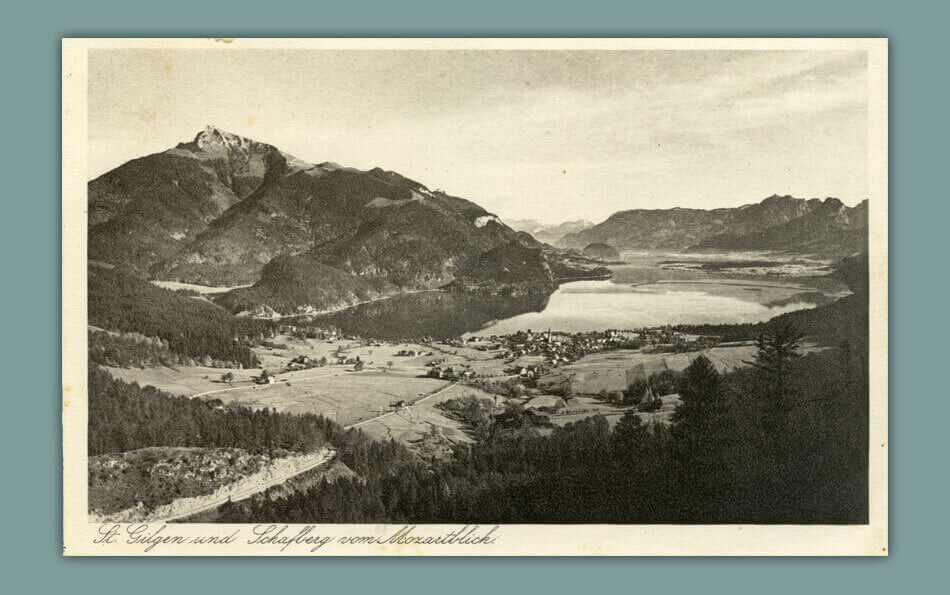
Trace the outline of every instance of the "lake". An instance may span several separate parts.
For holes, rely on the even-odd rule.
[[[642,285],[629,285],[606,281],[580,281],[563,284],[550,297],[542,311],[524,313],[491,322],[481,329],[470,331],[467,335],[507,334],[526,329],[578,332],[612,329],[629,329],[680,324],[759,323],[784,313],[812,307],[825,300],[821,294],[793,285],[765,282],[722,280],[694,281],[663,281]]]
[[[577,332],[684,324],[754,323],[764,321],[783,313],[811,307],[831,301],[840,295],[793,281],[767,278],[728,278],[705,274],[651,274],[646,278],[636,272],[637,282],[617,282],[617,277],[631,280],[635,274],[628,268],[616,267],[614,279],[565,283],[549,295],[535,295],[517,298],[432,292],[402,296],[359,306],[316,319],[317,324],[336,326],[344,333],[393,340],[428,337],[440,339],[477,335],[506,334],[529,329]]]

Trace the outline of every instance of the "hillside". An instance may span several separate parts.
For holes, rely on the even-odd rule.
[[[298,306],[322,310],[407,291],[438,288],[452,284],[460,270],[478,270],[479,282],[511,283],[513,269],[503,270],[525,250],[538,252],[540,257],[518,260],[527,264],[518,272],[532,285],[543,279],[550,286],[549,259],[561,258],[556,251],[539,252],[539,242],[526,233],[517,232],[473,202],[430,189],[399,174],[378,168],[362,171],[329,163],[311,165],[270,146],[209,127],[190,141],[167,151],[134,160],[89,182],[90,259],[108,263],[142,278],[217,286],[255,285],[220,298],[234,313],[264,305],[291,314]]]
[[[550,287],[553,283],[553,275],[542,250],[538,247],[529,247],[514,241],[496,247],[481,254],[476,258],[471,260],[459,270],[457,284],[466,289],[475,290],[487,287],[489,288],[523,286]]]
[[[239,339],[261,336],[268,330],[264,322],[234,317],[216,305],[182,296],[115,269],[90,265],[88,280],[88,324],[107,330],[127,333],[132,332],[162,339],[166,350],[213,366],[215,361],[252,368],[258,364],[256,356]]]
[[[565,236],[559,243],[564,248],[582,248],[592,243],[605,243],[623,250],[665,250],[720,251],[765,250],[783,251],[837,258],[853,254],[863,248],[867,226],[867,201],[849,208],[837,199],[803,199],[773,195],[758,203],[738,207],[709,210],[690,209],[636,210],[617,212],[604,222],[583,231]]]
[[[312,312],[337,308],[389,295],[396,291],[395,287],[379,277],[358,277],[301,256],[279,256],[264,267],[261,280],[251,287],[236,289],[218,298],[218,303],[230,311],[237,313],[250,312],[263,305],[281,313]]]
[[[621,254],[612,246],[602,243],[592,243],[583,248],[583,255],[593,258],[610,261],[619,259]]]

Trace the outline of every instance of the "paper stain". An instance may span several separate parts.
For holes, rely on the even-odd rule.
[[[445,70],[441,70],[438,72],[438,76],[441,78],[445,78],[447,74],[447,71]]]
[[[154,59],[154,65],[157,71],[163,76],[167,76],[171,75],[174,66],[173,62],[170,58],[166,57],[159,57]]]
[[[256,117],[254,116],[248,116],[247,119],[247,124],[248,126],[252,126],[254,125],[256,121]]]
[[[150,123],[156,119],[157,115],[156,111],[149,110],[145,110],[141,111],[122,109],[120,113],[124,116],[128,116],[129,115],[137,117],[145,123]]]
[[[233,38],[216,38],[218,37],[212,39],[218,43],[222,43],[229,44],[233,42]]]

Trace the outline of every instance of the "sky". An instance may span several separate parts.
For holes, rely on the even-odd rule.
[[[162,151],[191,139],[208,125],[269,144],[311,163],[329,161],[362,169],[380,167],[400,173],[429,187],[471,200],[505,219],[534,219],[547,224],[579,219],[600,222],[616,211],[641,208],[713,208],[755,203],[774,193],[805,198],[835,196],[851,206],[867,198],[868,105],[866,52],[862,51],[697,51],[550,51],[500,50],[413,51],[252,49],[228,51],[192,49],[155,50],[96,49],[89,55],[89,174],[91,179],[133,158]]]

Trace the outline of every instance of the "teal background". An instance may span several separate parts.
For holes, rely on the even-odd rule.
[[[947,387],[932,382],[945,357],[946,317],[934,314],[947,289],[945,269],[935,259],[945,254],[947,131],[946,5],[932,2],[843,2],[798,0],[781,2],[657,2],[644,6],[590,0],[534,2],[499,1],[334,3],[232,0],[225,2],[162,0],[141,5],[125,2],[16,3],[4,7],[2,121],[3,234],[5,335],[0,343],[4,368],[3,396],[4,502],[0,533],[5,592],[227,592],[425,592],[470,593],[500,591],[575,593],[593,589],[629,592],[765,592],[769,593],[939,591],[946,548],[947,489],[944,430],[947,420]],[[882,559],[67,559],[61,558],[60,301],[60,38],[64,36],[132,36],[886,36],[890,38],[890,182],[891,379],[890,558]]]

